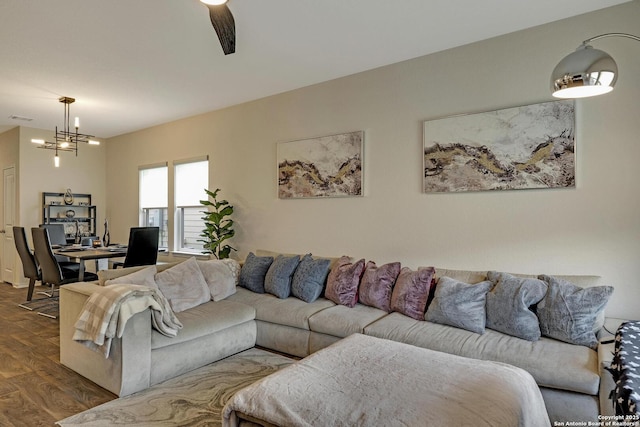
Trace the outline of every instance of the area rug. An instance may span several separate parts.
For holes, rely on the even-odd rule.
[[[277,354],[254,348],[201,368],[129,396],[117,399],[57,422],[60,427],[87,426],[117,426],[121,425],[145,427],[154,426],[222,426],[222,409],[231,396],[237,391],[258,380],[294,362],[294,360]]]

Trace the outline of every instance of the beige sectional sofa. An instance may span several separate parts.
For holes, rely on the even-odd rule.
[[[399,313],[389,312],[357,303],[353,309],[321,297],[310,304],[292,296],[282,299],[268,293],[260,294],[238,287],[235,294],[221,301],[212,301],[177,314],[184,327],[175,338],[164,337],[152,329],[148,311],[134,316],[127,325],[122,338],[114,340],[114,347],[108,360],[72,341],[73,326],[85,300],[99,286],[94,283],[77,283],[64,286],[60,294],[60,320],[61,362],[72,369],[118,395],[124,396],[254,346],[258,346],[299,357],[304,357],[355,332],[406,343],[430,349],[472,358],[503,362],[528,370],[540,387],[552,422],[597,420],[599,414],[611,414],[611,402],[605,398],[613,387],[610,376],[602,367],[609,365],[611,346],[600,345],[599,351],[543,337],[537,341],[528,341],[488,329],[481,335],[454,327],[411,318]],[[435,268],[439,277],[448,276],[473,283],[482,279],[486,272],[459,271]],[[600,278],[592,276],[574,276],[567,278],[582,287],[597,286]],[[619,321],[611,319],[608,331],[614,331]]]

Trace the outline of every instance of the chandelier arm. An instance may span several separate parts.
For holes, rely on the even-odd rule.
[[[581,45],[586,45],[593,41],[609,37],[618,37],[629,38],[638,41],[640,41],[640,37],[631,34],[625,33],[607,33],[592,37],[583,41]]]

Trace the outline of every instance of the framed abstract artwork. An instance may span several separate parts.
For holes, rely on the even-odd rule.
[[[277,143],[278,190],[278,197],[282,199],[308,198],[344,197],[363,196],[363,154],[364,130],[346,133],[287,142]]]
[[[423,125],[423,189],[425,193],[554,188],[575,187],[575,111],[574,102],[565,100],[542,103],[473,114],[461,115],[425,121]]]

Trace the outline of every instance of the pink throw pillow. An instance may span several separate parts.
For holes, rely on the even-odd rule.
[[[391,300],[391,310],[400,313],[417,320],[424,320],[426,306],[432,284],[435,278],[435,267],[429,267],[419,268],[416,272],[407,267],[403,267],[396,281]]]
[[[377,267],[375,262],[369,261],[366,266],[359,288],[359,300],[362,304],[380,309],[390,313],[390,304],[394,285],[401,269],[401,262],[396,262],[390,263]]]
[[[343,256],[336,262],[327,279],[327,285],[325,293],[325,297],[337,304],[344,305],[351,308],[354,307],[358,300],[358,288],[365,264],[365,260],[362,259],[352,264],[349,257]]]

